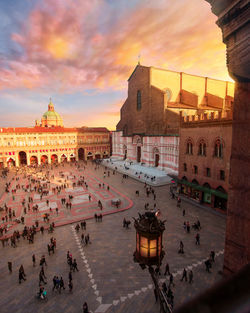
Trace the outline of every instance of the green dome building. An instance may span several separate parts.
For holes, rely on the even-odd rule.
[[[56,127],[58,126],[63,127],[63,120],[61,116],[54,110],[54,104],[53,104],[50,99],[50,103],[48,105],[48,111],[43,114],[41,121],[42,127]]]

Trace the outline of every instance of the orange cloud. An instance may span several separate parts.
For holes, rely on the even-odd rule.
[[[107,89],[123,89],[127,87],[126,81],[137,62],[137,58],[140,53],[142,65],[165,67],[177,71],[187,71],[191,73],[223,79],[229,79],[226,68],[225,53],[225,47],[221,40],[221,31],[215,24],[216,17],[211,13],[209,4],[204,1],[196,0],[176,1],[162,1],[146,2],[142,0],[138,5],[123,13],[119,11],[119,16],[112,26],[107,23],[113,16],[112,6],[103,0],[88,0],[84,1],[70,0],[66,1],[50,0],[45,0],[42,5],[36,7],[30,14],[19,33],[12,34],[12,39],[22,47],[24,52],[20,58],[13,60],[8,60],[8,69],[0,69],[0,88],[25,88],[54,87],[57,91],[66,92],[90,88]],[[101,27],[99,20],[102,15],[108,16],[105,24]]]

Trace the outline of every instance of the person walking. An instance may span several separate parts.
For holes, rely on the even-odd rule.
[[[75,272],[75,270],[79,271],[77,265],[76,259],[75,258],[72,264],[73,271]]]
[[[180,241],[180,245],[178,253],[183,254],[184,254],[184,245],[182,241]]]
[[[84,302],[83,307],[83,313],[89,313],[87,302]]]
[[[39,285],[40,287],[41,283],[47,284],[47,282],[43,279],[45,278],[44,274],[45,273],[41,270],[39,274]]]
[[[166,263],[164,276],[169,275],[170,275],[169,266],[169,265],[170,264]]]
[[[59,287],[59,293],[61,293],[61,289],[65,290],[64,282],[62,277],[60,278]]]
[[[195,239],[196,237],[196,245],[200,245],[200,237],[199,233],[197,233]]]
[[[82,233],[81,236],[81,243],[84,243],[84,233]]]
[[[71,280],[72,282],[72,274],[71,269],[68,276],[70,282]]]
[[[25,276],[23,265],[21,265],[19,269],[19,283],[20,285],[22,280],[26,281],[26,277],[25,279],[26,274]]]
[[[69,292],[71,293],[73,289],[73,284],[72,280],[69,280],[68,287],[69,285]]]
[[[173,273],[170,273],[169,282],[168,288],[170,288],[172,284],[173,288],[175,286],[174,282],[174,278],[172,274]]]
[[[8,263],[8,267],[9,273],[12,273],[12,262],[10,260]]]
[[[210,271],[211,266],[212,267],[211,263],[209,259],[208,258],[205,262],[206,270],[208,273],[212,273]]]
[[[211,262],[213,262],[214,264],[215,260],[215,252],[213,250],[210,252],[210,256]]]
[[[34,253],[32,256],[32,260],[33,266],[34,268],[36,264],[36,258]]]
[[[180,281],[183,281],[184,278],[186,282],[187,280],[187,272],[185,268],[183,270],[182,279],[181,277]]]
[[[190,284],[193,283],[193,273],[191,269],[189,272],[189,282]]]

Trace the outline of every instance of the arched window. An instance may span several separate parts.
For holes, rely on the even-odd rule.
[[[186,154],[192,155],[193,153],[193,145],[191,141],[189,140],[187,143],[186,150]]]
[[[219,139],[217,139],[215,143],[214,150],[214,156],[219,158],[223,158],[223,145],[221,140]]]
[[[141,110],[141,92],[139,89],[137,92],[137,111]]]
[[[202,156],[206,156],[206,143],[204,141],[200,141],[199,146],[198,155]]]

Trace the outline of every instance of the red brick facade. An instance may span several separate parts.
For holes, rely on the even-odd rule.
[[[189,117],[181,117],[180,134],[179,159],[179,170],[178,181],[182,191],[186,195],[195,199],[200,202],[215,208],[226,210],[227,206],[227,196],[229,185],[230,162],[232,135],[232,115],[228,114],[222,117],[221,114],[217,115],[212,114],[209,119],[206,114],[204,115]]]

